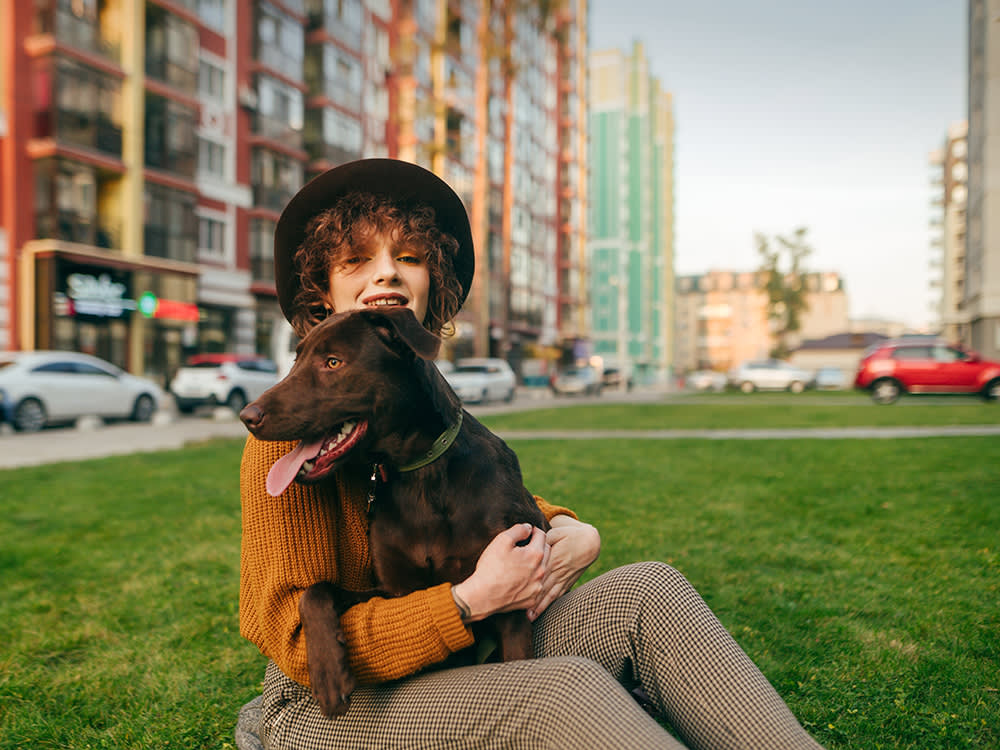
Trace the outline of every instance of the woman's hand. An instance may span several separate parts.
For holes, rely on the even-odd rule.
[[[463,622],[475,622],[495,613],[537,607],[545,593],[549,569],[550,547],[542,530],[526,523],[517,525],[497,535],[483,551],[471,576],[451,589],[457,603],[464,603],[468,611],[463,611]]]
[[[586,568],[599,556],[601,546],[599,533],[593,526],[581,522],[567,515],[555,515],[550,522],[551,529],[547,532],[547,542],[551,549],[548,567],[548,573],[542,584],[543,593],[536,604],[528,609],[528,618],[533,621],[554,601],[572,587]]]

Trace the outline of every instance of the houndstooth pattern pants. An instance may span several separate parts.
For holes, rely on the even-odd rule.
[[[536,621],[534,631],[536,659],[431,672],[390,683],[356,690],[346,716],[331,720],[323,716],[308,690],[285,676],[272,662],[266,668],[260,737],[268,750],[315,750],[391,748],[430,750],[437,748],[674,748],[782,750],[820,747],[801,726],[760,671],[735,642],[687,580],[673,568],[659,563],[640,563],[612,570],[560,598]],[[667,732],[635,701],[629,689],[641,687],[684,744]]]

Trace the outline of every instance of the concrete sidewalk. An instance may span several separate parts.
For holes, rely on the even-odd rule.
[[[89,459],[117,455],[178,449],[189,443],[216,438],[245,438],[248,434],[245,427],[231,412],[225,414],[220,410],[217,416],[178,418],[160,411],[151,424],[120,423],[104,424],[98,419],[81,419],[76,428],[50,429],[31,434],[16,433],[6,424],[0,432],[0,468],[10,468]]]

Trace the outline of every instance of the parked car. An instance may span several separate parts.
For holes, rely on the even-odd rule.
[[[855,387],[869,392],[876,403],[893,404],[903,394],[977,394],[990,401],[1000,399],[1000,363],[982,359],[977,352],[944,342],[922,339],[897,339],[883,342],[867,350],[860,362],[854,381]]]
[[[52,424],[68,423],[86,415],[110,419],[130,419],[141,422],[148,422],[160,406],[165,393],[154,381],[132,375],[102,359],[82,353],[64,351],[0,352],[0,421],[8,421],[17,431],[32,432]]]
[[[554,375],[551,381],[551,388],[556,395],[599,395],[603,387],[602,379],[596,368],[590,366],[567,367]]]
[[[836,367],[821,367],[814,373],[812,384],[817,390],[840,390],[849,388],[851,384],[851,377],[849,372]]]
[[[747,362],[731,372],[728,377],[729,384],[745,393],[751,393],[758,390],[785,390],[797,393],[804,391],[812,379],[811,373],[780,360],[768,359]]]
[[[601,375],[601,379],[602,387],[612,389],[623,391],[631,391],[634,386],[634,378],[631,364],[627,362],[621,363],[613,360],[605,359],[603,366],[603,371]]]
[[[496,400],[513,401],[516,388],[516,377],[510,366],[505,360],[497,358],[464,358],[457,361],[452,371],[443,373],[446,379],[462,401],[466,403],[483,403]]]
[[[179,411],[188,413],[203,405],[225,405],[236,413],[280,380],[278,367],[272,360],[255,355],[231,354],[195,354],[175,374],[169,387]]]
[[[727,377],[725,373],[709,370],[700,370],[692,372],[685,376],[685,384],[687,388],[701,392],[713,391],[714,392],[721,392],[725,390],[727,385]]]

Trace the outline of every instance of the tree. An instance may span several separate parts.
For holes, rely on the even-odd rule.
[[[760,272],[768,300],[767,307],[768,319],[773,322],[775,345],[771,352],[772,357],[786,359],[790,353],[790,337],[800,330],[802,313],[808,309],[808,301],[806,296],[804,260],[813,252],[807,241],[806,236],[808,230],[804,227],[798,227],[791,237],[776,235],[773,239],[759,233],[755,234],[755,240],[761,260]]]

